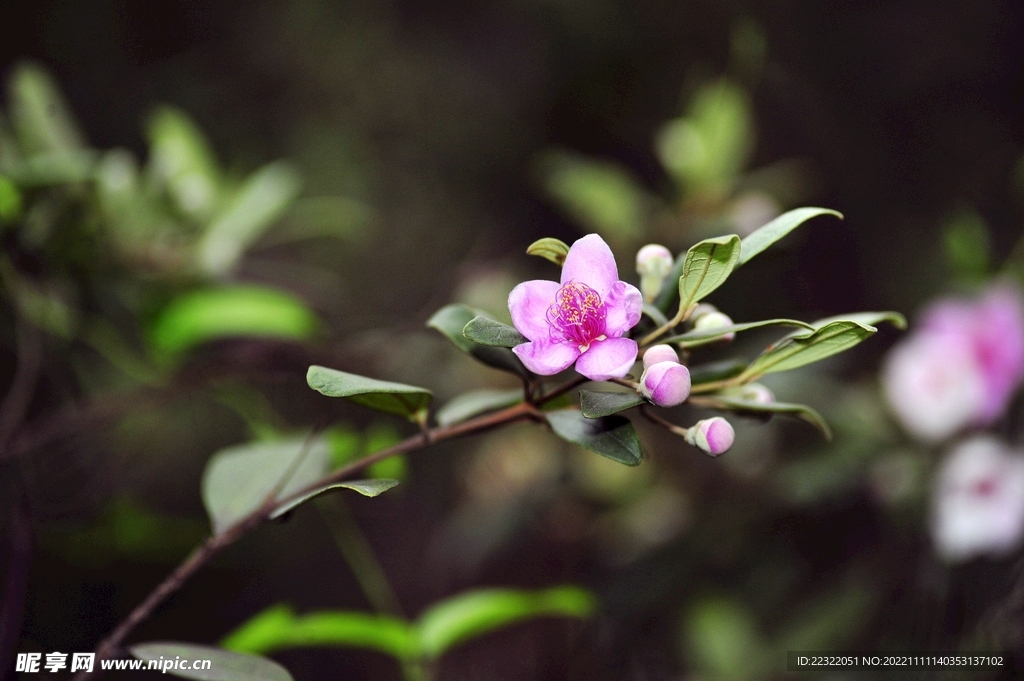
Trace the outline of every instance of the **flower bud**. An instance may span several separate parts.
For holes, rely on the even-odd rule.
[[[763,404],[770,404],[775,401],[775,397],[771,390],[762,384],[756,383],[751,383],[743,386],[737,391],[738,396],[745,401]]]
[[[641,278],[640,288],[645,300],[653,301],[660,291],[664,281],[671,271],[673,264],[673,259],[670,251],[662,245],[650,244],[641,248],[637,254],[636,269]]]
[[[730,423],[721,416],[699,421],[686,432],[685,439],[692,445],[713,456],[717,456],[727,451],[733,444],[735,433]]]
[[[653,364],[645,369],[640,381],[638,392],[657,406],[668,407],[679,405],[687,399],[690,393],[691,383],[689,371],[686,366],[682,365],[675,361],[661,361]]]
[[[649,347],[645,352],[643,358],[643,363],[645,370],[655,364],[662,362],[672,362],[679,363],[679,358],[675,349],[668,345],[664,344],[660,344]]]
[[[727,315],[716,310],[701,314],[694,319],[693,329],[698,330],[707,331],[730,326],[734,324],[733,320]],[[735,332],[731,332],[722,336],[722,340],[729,341],[735,339]]]

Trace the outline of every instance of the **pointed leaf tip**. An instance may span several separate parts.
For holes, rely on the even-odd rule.
[[[499,347],[511,348],[530,341],[513,327],[482,316],[477,316],[465,325],[463,333],[467,338],[481,345]]]
[[[565,440],[618,462],[630,466],[638,465],[642,459],[642,451],[639,439],[630,421],[623,417],[615,415],[591,419],[584,416],[580,411],[566,410],[547,413],[546,418],[554,433]]]
[[[340,397],[369,408],[406,417],[415,420],[426,410],[431,401],[432,393],[427,389],[398,383],[382,381],[313,364],[307,372],[307,382],[310,387],[326,396],[333,397]]]
[[[537,240],[526,249],[527,254],[542,257],[559,266],[563,266],[570,247],[560,240],[555,238],[548,237]]]
[[[844,219],[843,215],[837,211],[831,209],[814,207],[803,207],[786,212],[753,232],[743,239],[738,265],[744,264],[808,220],[821,215],[831,215],[840,219]]]

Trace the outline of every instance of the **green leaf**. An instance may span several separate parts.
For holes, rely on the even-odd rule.
[[[642,308],[642,313],[647,316],[659,327],[666,325],[669,321],[659,308],[652,304],[644,301]]]
[[[729,359],[690,367],[691,384],[695,386],[699,384],[714,382],[731,378],[740,374],[747,367],[747,363],[739,359]]]
[[[214,155],[203,133],[184,111],[165,106],[158,109],[148,121],[147,134],[151,148],[150,161],[152,173],[165,182],[168,190],[184,213],[197,219],[208,220],[220,205],[223,180]]]
[[[776,647],[782,650],[843,650],[863,627],[876,605],[877,591],[858,584],[836,585],[809,602],[795,607],[796,613],[788,616],[783,630],[778,634]]]
[[[57,151],[38,153],[28,157],[11,171],[20,184],[26,187],[34,187],[85,182],[92,177],[98,158],[95,151],[87,149],[69,149]]]
[[[633,466],[638,465],[642,459],[642,451],[639,439],[630,421],[622,416],[610,416],[593,419],[586,418],[581,412],[573,410],[546,413],[546,418],[556,435],[567,441],[626,465]]]
[[[234,286],[202,289],[179,295],[161,310],[151,328],[150,337],[155,351],[167,355],[177,355],[203,343],[227,337],[250,337],[307,340],[318,330],[319,322],[315,315],[302,301],[288,293],[275,289],[251,285]]]
[[[767,349],[747,367],[741,376],[741,382],[748,382],[766,374],[790,370],[812,363],[846,350],[858,344],[865,339],[877,332],[876,327],[850,320],[828,322],[813,332],[808,332],[787,336]]]
[[[22,199],[21,194],[16,185],[7,177],[0,175],[0,223],[8,222],[16,220],[21,214],[22,210]]]
[[[702,602],[695,606],[687,617],[686,628],[687,650],[694,666],[703,677],[717,679],[721,681],[743,681],[760,678],[762,669],[769,667],[768,643],[760,632],[755,618],[744,606],[732,600],[716,599]]]
[[[397,383],[382,381],[320,366],[312,365],[307,372],[307,382],[310,387],[328,397],[340,397],[369,408],[418,420],[427,409],[431,400],[431,392],[423,388]]]
[[[249,443],[220,450],[211,457],[202,476],[201,495],[215,534],[219,534],[236,522],[261,506],[274,490],[279,489],[274,499],[283,500],[324,476],[329,468],[329,447],[322,437],[315,438],[307,445],[308,437],[292,437],[276,441]]]
[[[760,327],[781,325],[782,326],[794,326],[814,331],[815,327],[811,324],[802,321],[789,319],[772,319],[754,322],[735,324],[721,327],[705,329],[695,329],[683,334],[660,340],[659,343],[671,344],[669,343],[690,344],[702,343],[719,338],[730,333],[734,333]]]
[[[613,163],[594,160],[581,155],[567,152],[550,152],[542,156],[538,165],[546,191],[568,215],[589,231],[599,232],[614,242],[622,242],[637,239],[642,235],[648,212],[649,199],[647,193],[632,175]]]
[[[990,270],[991,239],[988,226],[983,218],[977,211],[965,206],[962,206],[943,220],[943,240],[947,269],[955,277],[966,279],[981,279],[987,276]]]
[[[287,163],[279,161],[267,165],[252,173],[211,223],[197,244],[197,256],[200,269],[209,275],[221,276],[231,272],[245,249],[257,240],[263,232],[277,221],[298,195],[301,185],[299,174]]]
[[[821,319],[812,322],[811,325],[814,329],[819,329],[828,324],[838,321],[851,321],[860,324],[874,327],[884,321],[891,323],[897,328],[903,330],[907,329],[907,320],[901,313],[893,311],[883,311],[879,312],[871,311],[869,312],[849,313]]]
[[[463,304],[451,304],[440,309],[427,321],[427,325],[442,333],[460,349],[486,365],[525,377],[529,373],[518,357],[507,348],[501,347],[491,347],[473,342],[463,334],[463,330],[470,321],[479,316],[486,316],[484,312]]]
[[[826,421],[817,411],[807,405],[792,403],[777,402],[765,403],[746,400],[739,397],[726,394],[716,394],[700,398],[700,406],[708,406],[712,408],[751,414],[786,414],[794,416],[810,424],[819,430],[827,440],[832,440],[832,433]]]
[[[645,403],[645,399],[635,392],[613,392],[581,390],[580,397],[581,411],[584,416],[591,419],[609,416],[616,413]]]
[[[292,676],[285,668],[273,661],[261,657],[205,646],[175,642],[149,642],[128,647],[131,654],[138,659],[158,662],[162,661],[168,663],[181,659],[193,661],[210,660],[210,669],[185,669],[167,668],[165,672],[179,677],[204,681],[292,681]]]
[[[368,479],[366,480],[355,480],[325,485],[299,497],[286,502],[277,507],[269,516],[270,519],[275,519],[287,513],[302,504],[326,492],[337,489],[349,489],[368,497],[375,497],[399,484],[399,480],[391,479]]]
[[[677,285],[663,285],[660,292],[654,302],[654,307],[658,309],[663,315],[667,315],[674,304],[676,304],[679,298],[679,290]],[[676,258],[671,271],[666,278],[666,282],[678,282],[683,272],[683,268],[686,261],[687,253],[684,252],[679,254]]]
[[[400,660],[410,659],[416,655],[416,638],[412,626],[401,619],[384,615],[373,615],[360,612],[338,611],[314,612],[298,618],[286,605],[276,605],[254,616],[220,642],[223,647],[234,651],[265,654],[284,649],[300,647],[348,647],[370,649],[390,655]]]
[[[484,389],[467,392],[454,398],[437,411],[436,418],[439,425],[448,426],[462,422],[477,415],[516,404],[523,400],[523,393],[522,389],[508,390],[492,390]]]
[[[478,316],[469,321],[463,330],[463,334],[472,341],[487,346],[510,348],[530,341],[514,328],[510,326],[483,316]]]
[[[0,258],[0,283],[9,293],[18,309],[19,313],[39,328],[57,336],[67,339],[73,338],[77,333],[80,320],[79,310],[65,303],[56,287],[41,286],[21,275],[7,258]]]
[[[467,640],[481,636],[496,629],[534,618],[555,616],[560,617],[585,618],[591,616],[596,608],[596,601],[590,593],[577,587],[565,586],[530,592],[507,589],[490,589],[473,591],[461,594],[430,607],[420,617],[417,625],[421,655],[435,659],[451,648]]]
[[[526,250],[527,254],[542,257],[550,261],[559,266],[563,265],[569,250],[569,246],[560,240],[555,238],[547,237],[536,241],[529,246]]]
[[[690,248],[687,252],[678,286],[681,310],[688,309],[690,305],[698,302],[723,284],[735,268],[740,255],[740,239],[736,234],[704,240]]]
[[[742,171],[746,164],[753,146],[753,122],[748,96],[742,87],[726,79],[699,88],[692,99],[685,116],[671,121],[659,132],[656,142],[656,151],[660,161],[687,193],[706,192],[714,196],[723,196]]]
[[[35,63],[20,63],[13,69],[8,84],[11,118],[22,150],[26,156],[83,149],[87,144],[57,84],[46,69]]]
[[[786,212],[750,234],[743,239],[739,261],[739,266],[744,264],[808,220],[817,216],[827,214],[843,219],[843,214],[830,209],[811,207],[803,207]]]

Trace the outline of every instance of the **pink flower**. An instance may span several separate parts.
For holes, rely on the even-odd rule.
[[[691,380],[689,370],[678,362],[669,360],[657,362],[647,367],[641,377],[638,392],[657,406],[670,407],[682,404],[689,396],[691,388]]]
[[[1018,291],[1005,286],[991,288],[979,301],[957,298],[941,299],[927,308],[916,331],[892,349],[884,369],[883,383],[887,397],[897,416],[910,433],[925,441],[939,441],[952,435],[966,426],[991,424],[1002,413],[1024,376],[1024,311]]]
[[[1019,546],[1024,535],[1024,456],[991,436],[976,436],[957,445],[942,464],[938,474],[932,510],[931,530],[937,552],[948,561],[961,561],[980,555],[1003,556]]]
[[[575,363],[577,372],[594,381],[625,377],[636,360],[638,349],[636,341],[621,337],[640,320],[643,297],[636,287],[619,280],[615,260],[607,244],[597,234],[590,234],[576,241],[570,249],[563,266],[560,283],[543,280],[526,281],[515,287],[509,297],[509,307],[514,327],[530,341],[512,349],[529,370],[540,375],[554,375]]]

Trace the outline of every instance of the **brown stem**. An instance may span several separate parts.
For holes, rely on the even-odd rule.
[[[165,600],[182,586],[186,580],[222,550],[266,521],[275,508],[324,486],[336,483],[373,464],[389,457],[418,450],[432,444],[480,432],[521,420],[530,419],[539,420],[543,418],[534,406],[525,402],[485,415],[452,426],[438,427],[408,438],[391,447],[365,457],[346,466],[282,499],[269,498],[261,506],[220,533],[211,537],[195,550],[128,615],[97,647],[93,672],[78,672],[73,681],[97,678],[102,672],[99,662],[117,653],[124,639]],[[573,381],[556,389],[552,394],[545,396],[544,401],[570,389],[579,382]]]
[[[649,420],[658,425],[664,427],[675,434],[685,437],[686,429],[670,422],[662,418],[653,412],[644,405],[643,404],[640,408],[641,413]]]

